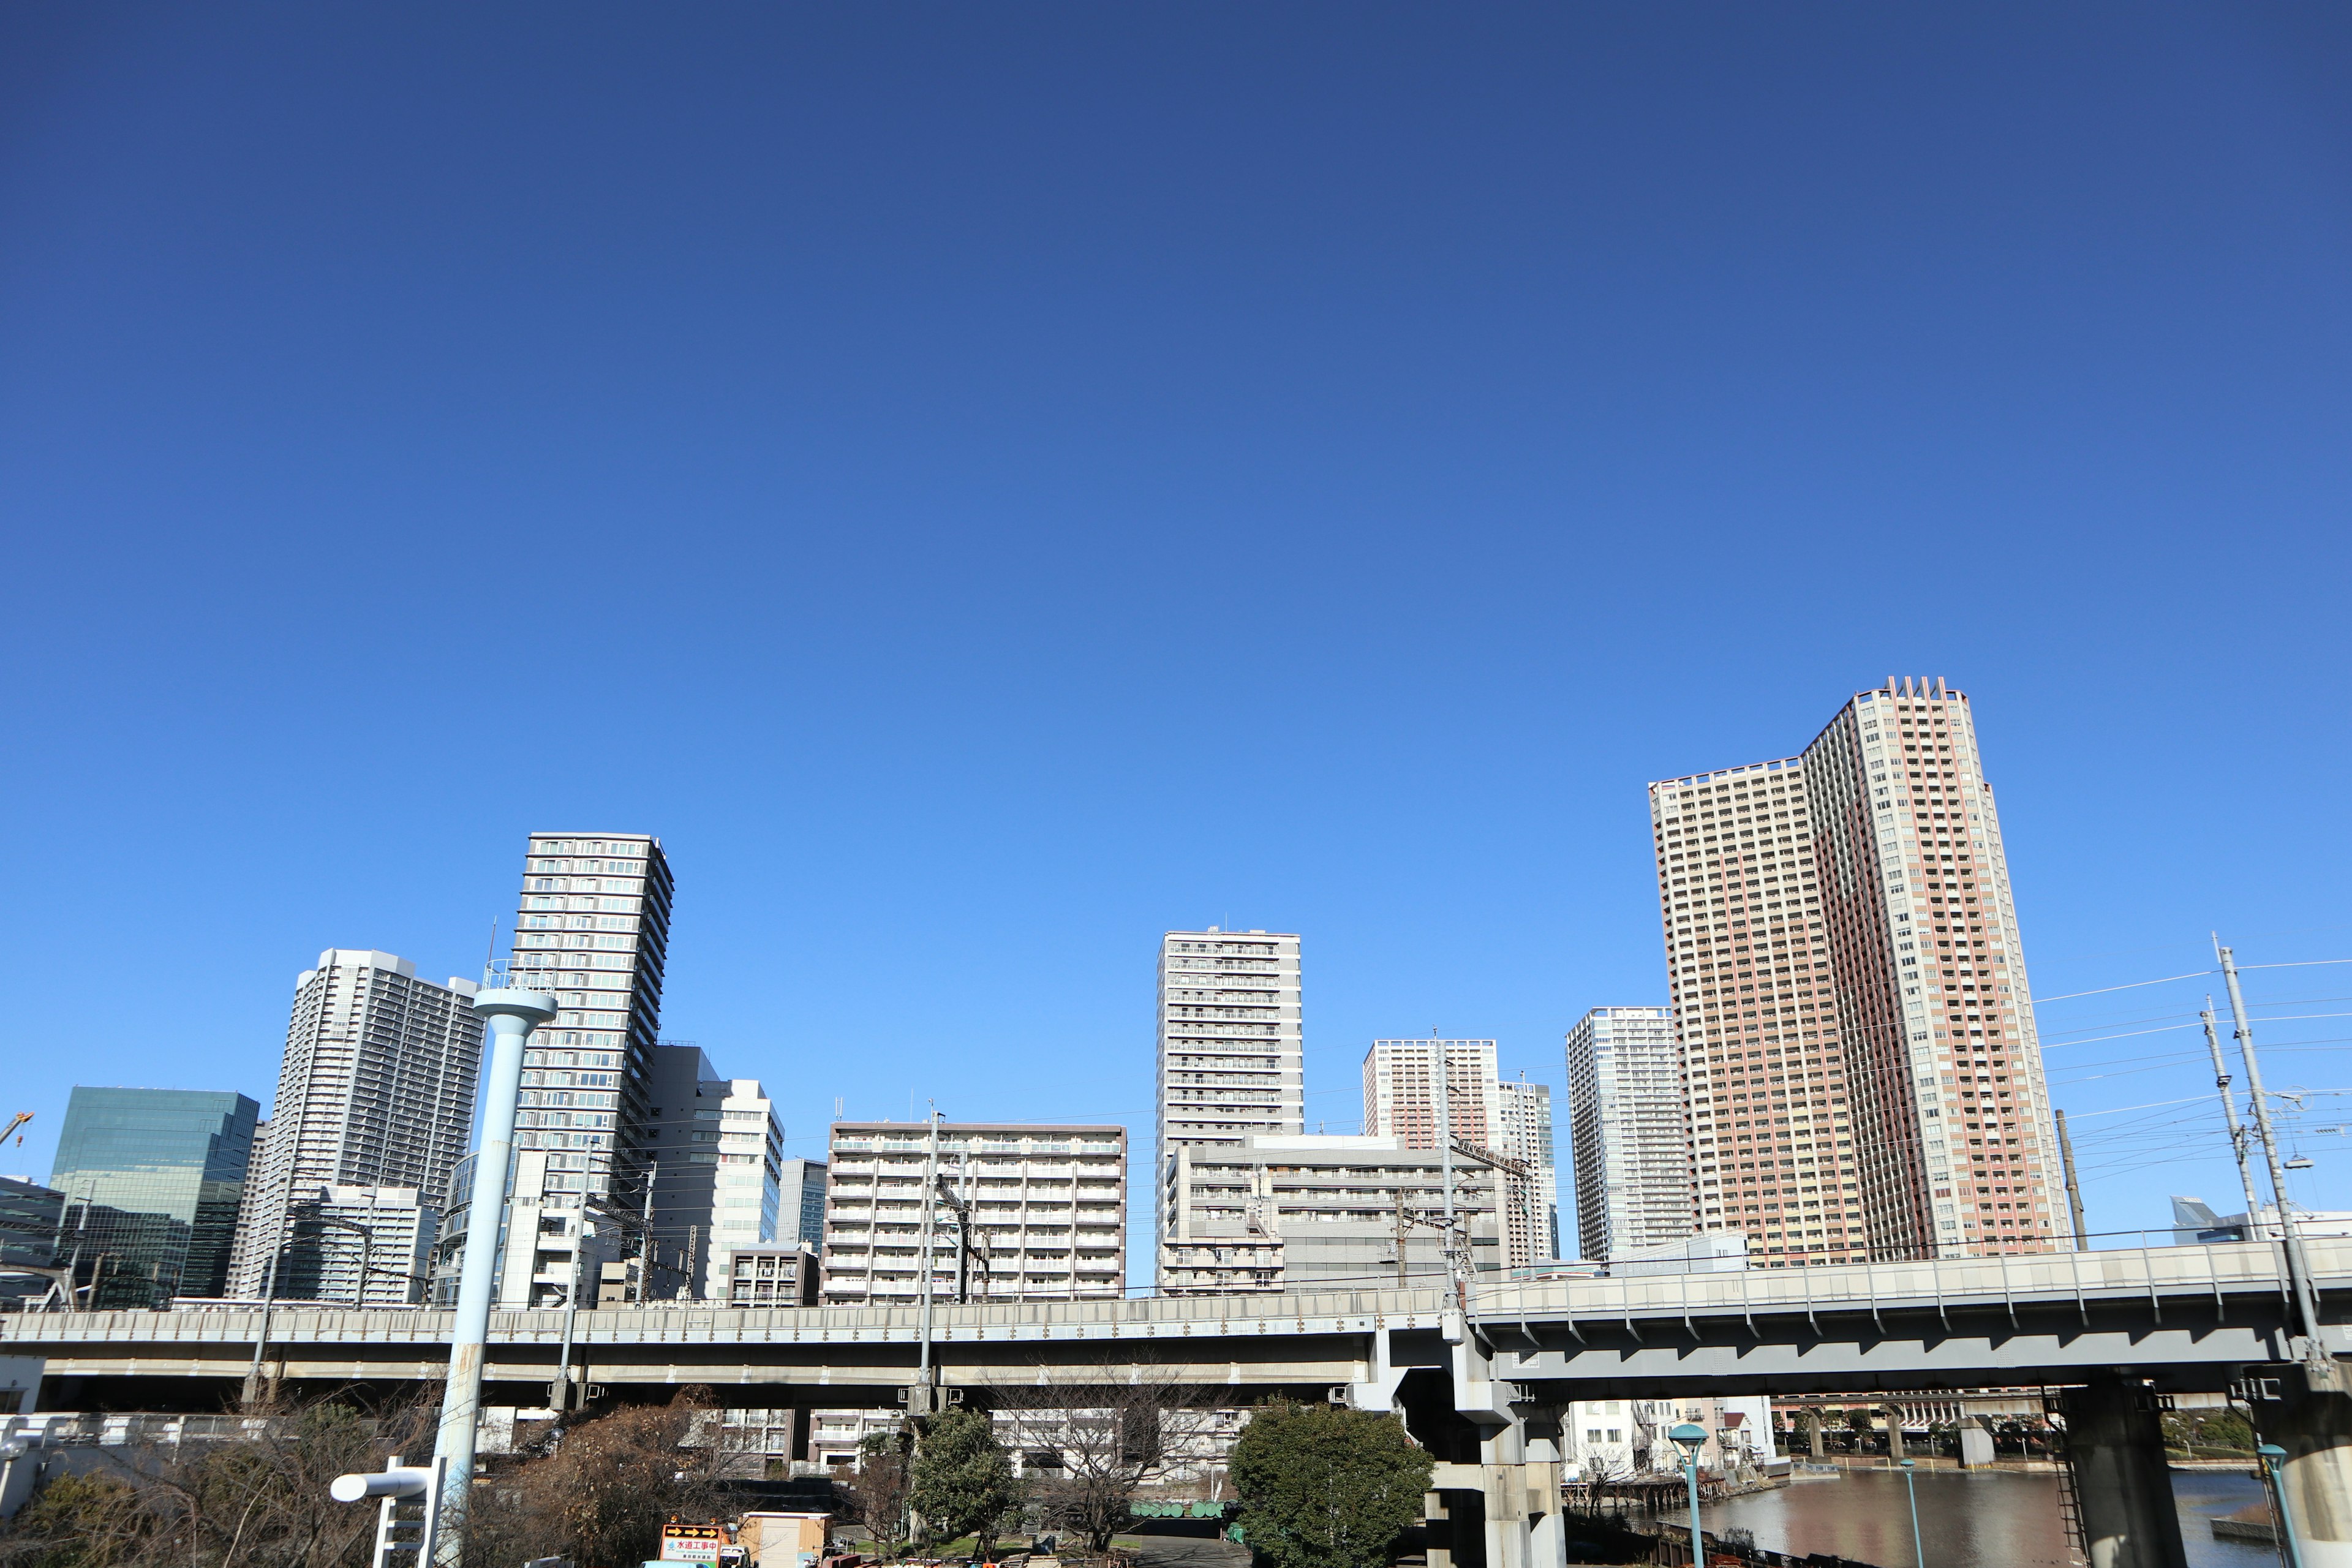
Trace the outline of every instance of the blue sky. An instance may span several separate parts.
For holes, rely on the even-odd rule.
[[[1365,1044],[1430,1028],[1497,1037],[1507,1068],[1561,1086],[1560,1035],[1589,1005],[1663,1001],[1643,783],[1797,750],[1853,691],[1895,673],[1940,675],[1970,692],[2008,835],[2032,977],[2050,995],[2201,970],[2217,928],[2253,963],[2347,959],[2344,678],[2352,379],[2352,22],[2326,7],[1631,8],[564,7],[14,8],[0,19],[0,492],[9,590],[8,1105],[39,1117],[0,1169],[42,1174],[74,1082],[272,1089],[293,975],[328,945],[386,947],[439,975],[474,968],[532,827],[659,833],[679,877],[665,1032],[772,1086],[799,1152],[832,1111],[1150,1121],[1153,952],[1163,929],[1219,923],[1303,932],[1311,1120],[1351,1130]],[[2046,1006],[2055,1098],[2079,1121],[2095,1227],[2165,1224],[2168,1193],[2232,1187],[2209,1104],[2126,1110],[2198,1095],[2195,979]],[[2352,964],[2258,973],[2273,1082],[2346,1089]],[[2304,1198],[2347,1205],[2346,1100],[2313,1099]]]

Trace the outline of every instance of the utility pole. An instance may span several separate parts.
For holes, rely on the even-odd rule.
[[[909,1398],[909,1415],[928,1415],[931,1414],[929,1391],[934,1384],[932,1352],[934,1290],[933,1284],[935,1217],[939,1178],[939,1139],[940,1117],[934,1103],[929,1120],[929,1144],[921,1224],[919,1321],[920,1360],[918,1384],[920,1393]]]
[[[2072,1220],[2077,1251],[2089,1250],[2084,1208],[2065,1112],[2062,1109],[2054,1111],[2056,1132],[2060,1148],[2065,1189]]]
[[[2228,1072],[2219,1038],[2210,994],[2200,1016],[2215,1073],[2215,1079],[2246,1205],[2248,1240],[2261,1238],[2259,1204],[2248,1158],[2248,1134],[2237,1116],[2231,1089],[2231,1077]]]
[[[639,1263],[636,1294],[637,1304],[644,1307],[650,1300],[650,1272],[653,1257],[651,1223],[653,1218],[655,1191],[658,1178],[658,1160],[649,1162],[644,1194],[640,1231]]]
[[[2247,1071],[2250,1102],[2256,1131],[2263,1145],[2277,1207],[2279,1226],[2290,1279],[2305,1327],[2306,1374],[2315,1389],[2338,1387],[2336,1369],[2325,1346],[2310,1271],[2299,1233],[2292,1215],[2261,1078],[2250,1023],[2245,1010],[2231,948],[2218,944],[2214,943],[2233,1011],[2236,1036]]]
[[[1395,1258],[1398,1289],[1405,1289],[1407,1282],[1407,1226],[1406,1192],[1401,1180],[1396,1192]]]

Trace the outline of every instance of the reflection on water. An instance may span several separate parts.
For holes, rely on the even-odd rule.
[[[1708,1530],[1747,1529],[1760,1547],[1795,1553],[1832,1552],[1880,1568],[1914,1568],[1911,1517],[1900,1472],[1862,1469],[1846,1472],[1843,1479],[1796,1482],[1782,1489],[1731,1499],[1706,1509]],[[2057,1478],[2047,1474],[1926,1471],[1916,1474],[1920,1537],[1926,1547],[1926,1568],[2059,1568],[2069,1561],[2059,1514]],[[2210,1472],[2175,1472],[2174,1489],[2189,1568],[2253,1568],[2277,1560],[2269,1547],[2213,1540],[2206,1520],[2262,1500],[2262,1486],[2249,1476]]]

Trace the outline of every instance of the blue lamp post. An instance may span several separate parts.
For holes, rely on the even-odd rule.
[[[1915,1562],[1916,1568],[1924,1568],[1924,1555],[1916,1508],[1915,1475],[1915,1462],[1906,1458],[1899,1463],[1905,1477],[1914,1538]]]
[[[2288,1455],[2281,1446],[2263,1442],[2256,1449],[2270,1486],[2273,1506],[2286,1549],[2288,1568],[2304,1568],[2304,1559],[2285,1494],[2281,1466]]]
[[[1667,1435],[1684,1452],[1690,1517],[1691,1561],[1695,1568],[1703,1568],[1705,1560],[1699,1503],[1697,1455],[1707,1436],[1703,1427],[1686,1421],[1671,1428]]]

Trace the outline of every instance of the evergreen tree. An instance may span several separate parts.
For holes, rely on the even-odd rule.
[[[1260,1407],[1233,1449],[1228,1471],[1244,1505],[1242,1521],[1247,1543],[1270,1568],[1386,1568],[1394,1540],[1419,1519],[1433,1466],[1430,1455],[1413,1444],[1397,1416],[1280,1402]]]
[[[1015,1504],[1019,1493],[1010,1458],[996,1439],[988,1415],[960,1409],[949,1411],[927,1423],[912,1465],[910,1503],[933,1541],[950,1541],[968,1532],[990,1531]]]

